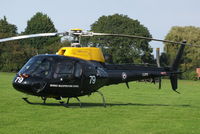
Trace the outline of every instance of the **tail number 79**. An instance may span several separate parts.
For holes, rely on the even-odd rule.
[[[17,77],[15,80],[15,82],[22,83],[22,81],[25,79],[22,77]]]
[[[89,76],[90,78],[89,84],[95,84],[96,82],[96,76]]]

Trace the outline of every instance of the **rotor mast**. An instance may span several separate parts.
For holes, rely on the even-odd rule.
[[[70,34],[72,36],[73,40],[71,43],[71,47],[81,47],[80,41],[81,39],[82,31],[83,33],[82,29],[71,29]]]

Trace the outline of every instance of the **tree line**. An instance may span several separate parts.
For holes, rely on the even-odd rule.
[[[36,39],[33,38],[16,41],[12,41],[8,42],[0,43],[0,71],[12,72],[16,72],[33,56],[38,54],[53,53],[55,54],[58,49],[63,46],[69,46],[69,42],[60,43],[60,37],[40,37]],[[32,34],[39,33],[57,32],[57,31],[51,19],[45,14],[38,12],[27,22],[27,26],[23,32],[19,33],[17,33],[17,29],[16,25],[10,24],[5,16],[4,17],[3,19],[0,19],[0,38],[12,37],[13,36]]]
[[[48,53],[49,54],[55,54],[60,47],[66,46],[70,46],[70,41],[66,40],[61,42],[59,37],[40,37],[38,38],[34,38],[16,41],[12,41],[8,42],[0,43],[0,71],[17,72],[24,64],[30,58],[35,55]],[[149,40],[135,39],[126,38],[122,37],[115,37],[102,36],[98,37],[86,37],[81,40],[81,44],[88,46],[88,45],[102,48],[103,53],[111,55],[114,63],[134,63],[138,64],[143,63],[156,64],[154,57],[152,54],[153,50],[149,44]],[[131,34],[135,35],[148,37],[152,37],[147,27],[143,25],[137,20],[130,18],[126,15],[118,14],[106,16],[101,16],[98,20],[91,24],[91,31],[96,32],[100,32],[118,34]],[[27,21],[27,26],[23,32],[17,34],[17,26],[8,22],[5,16],[0,20],[0,38],[12,37],[12,36],[32,34],[39,33],[45,33],[58,32],[54,25],[50,17],[38,11],[36,14]],[[179,27],[177,26],[172,28],[166,36],[166,40],[181,41],[186,40],[192,44],[200,44],[200,28],[191,26],[185,27]],[[183,74],[181,77],[185,79],[190,79],[194,78],[195,72],[195,68],[200,66],[199,53],[200,55],[199,48],[187,47],[184,55],[184,59],[181,65],[181,71],[189,70],[188,72]],[[169,44],[165,44],[164,51],[161,56],[161,64],[164,66],[169,66],[173,60],[173,59],[178,48],[178,46],[173,45]]]
[[[173,26],[167,35],[166,35],[165,39],[167,40],[171,40],[179,42],[186,41],[187,41],[187,44],[199,45],[199,47],[190,46],[186,46],[182,60],[180,67],[180,71],[184,72],[183,73],[181,77],[184,79],[197,79],[196,68],[200,68],[200,27],[188,26],[182,27],[178,26],[174,26],[174,28]],[[170,65],[172,62],[174,58],[179,47],[179,46],[166,43],[164,47],[164,52],[161,57],[164,62],[165,65]]]

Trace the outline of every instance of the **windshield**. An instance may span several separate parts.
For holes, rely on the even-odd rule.
[[[53,60],[48,57],[34,57],[30,59],[23,67],[19,72],[19,74],[27,74],[33,76],[43,77],[48,76],[51,70],[51,60]]]

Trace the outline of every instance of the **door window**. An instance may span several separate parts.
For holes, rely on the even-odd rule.
[[[56,78],[65,77],[70,75],[73,74],[74,68],[73,63],[68,61],[64,61],[57,63],[56,69],[54,74],[54,78]]]
[[[75,68],[75,75],[74,73],[75,77],[80,78],[82,74],[82,68],[80,64],[78,63],[76,63]]]

